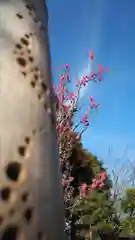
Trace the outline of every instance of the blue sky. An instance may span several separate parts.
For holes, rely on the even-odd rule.
[[[135,0],[70,0],[66,1],[62,0],[48,0],[47,4],[49,12],[49,30],[51,47],[52,65],[52,69],[55,82],[56,80],[56,69],[64,63],[70,63],[72,70],[72,80],[74,85],[76,77],[83,73],[89,62],[88,54],[91,47],[96,57],[96,63],[102,63],[103,66],[110,66],[110,72],[105,74],[104,81],[98,85],[94,84],[89,86],[82,101],[85,101],[85,96],[89,95],[93,95],[97,102],[100,103],[100,109],[91,115],[91,119],[92,127],[84,134],[83,139],[84,147],[101,157],[109,168],[114,163],[114,159],[121,156],[127,146],[128,146],[127,157],[134,157],[135,151],[135,113],[134,109],[135,101],[135,32]],[[113,151],[113,155],[109,156],[109,147],[111,147]]]

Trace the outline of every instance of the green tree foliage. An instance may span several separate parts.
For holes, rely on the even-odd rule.
[[[130,188],[126,189],[125,195],[122,200],[121,204],[122,208],[124,211],[124,213],[126,213],[130,216],[135,216],[135,188]]]
[[[87,194],[86,198],[81,199],[75,206],[74,210],[78,217],[78,219],[76,222],[78,233],[80,235],[84,236],[84,237],[88,236],[91,232],[95,234],[99,230],[103,230],[103,228],[108,228],[112,229],[113,227],[113,225],[111,223],[111,216],[113,215],[114,211],[111,202],[108,198],[108,192],[106,191],[93,190],[93,191],[88,194]]]
[[[114,206],[113,208],[113,203],[110,198],[111,194],[110,190],[112,185],[112,183],[108,175],[107,174],[107,170],[103,167],[103,163],[95,156],[91,153],[87,153],[88,156],[87,161],[87,168],[91,169],[92,173],[90,178],[97,178],[100,172],[105,172],[106,174],[106,178],[104,187],[102,189],[96,189],[91,191],[87,194],[85,198],[80,199],[80,197],[76,195],[73,212],[74,216],[76,216],[76,223],[77,235],[81,236],[84,238],[86,238],[91,234],[97,235],[98,231],[106,231],[106,230],[110,231],[114,229],[114,218],[116,218],[115,211]],[[86,154],[86,149],[85,152]]]
[[[126,220],[121,221],[121,226],[122,232],[124,235],[135,236],[135,216],[130,216],[125,219]]]
[[[126,215],[124,220],[122,221],[121,222],[121,227],[124,233],[129,234],[127,235],[135,236],[135,188],[128,188],[127,190],[126,188],[125,194],[121,202],[121,206],[123,210]]]

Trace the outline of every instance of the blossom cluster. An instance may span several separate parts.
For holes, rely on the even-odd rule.
[[[85,196],[93,190],[96,189],[100,189],[104,187],[105,185],[106,176],[105,172],[101,172],[99,173],[97,178],[93,178],[92,183],[90,187],[85,183],[82,184],[80,190],[80,197],[82,198],[87,197]]]
[[[80,92],[81,88],[88,85],[89,82],[99,82],[104,79],[103,78],[103,72],[107,72],[109,69],[108,67],[104,69],[103,68],[101,64],[98,64],[98,70],[94,72],[94,55],[92,51],[92,50],[89,51],[90,59],[92,62],[92,72],[88,75],[83,76],[82,79],[78,80],[75,91],[71,91],[70,88],[69,84],[71,83],[70,68],[68,64],[63,65],[59,70],[63,70],[63,71],[60,75],[60,79],[58,87],[55,86],[57,85],[53,85],[54,90],[59,102],[59,104],[61,107],[57,117],[57,128],[58,134],[62,134],[66,127],[72,127],[73,118],[76,112],[78,112],[82,107],[79,106],[79,102]],[[81,123],[85,129],[89,126],[89,116],[90,110],[95,109],[96,109],[100,106],[96,102],[92,96],[89,96],[89,102],[85,112],[76,127],[78,127]],[[81,131],[84,131],[83,127]]]
[[[80,91],[82,87],[86,87],[90,82],[98,83],[103,80],[103,72],[106,72],[110,69],[108,68],[103,69],[102,65],[98,63],[98,68],[96,72],[94,69],[94,55],[91,49],[89,55],[92,66],[92,72],[88,75],[83,76],[83,78],[78,80],[75,91],[71,91],[72,88],[70,86],[71,82],[71,74],[70,67],[67,63],[58,69],[60,72],[60,79],[57,87],[54,83],[53,87],[58,103],[56,111],[56,128],[58,136],[60,163],[62,175],[62,180],[61,182],[63,187],[64,195],[65,214],[66,218],[65,222],[65,226],[69,226],[67,227],[70,228],[70,221],[68,209],[72,206],[72,202],[74,190],[72,184],[74,180],[72,176],[72,170],[74,166],[68,160],[71,154],[74,147],[74,143],[73,139],[69,137],[69,131],[77,131],[77,134],[76,140],[80,139],[85,130],[89,127],[90,124],[89,119],[89,115],[90,111],[99,107],[99,105],[90,94],[89,98],[88,106],[86,106],[83,116],[79,119],[77,124],[73,128],[74,122],[74,118],[77,113],[82,111],[83,106],[80,105]],[[91,191],[95,188],[101,188],[104,186],[105,174],[101,171],[97,179],[93,179],[91,187],[89,187],[84,183],[80,188],[80,196],[85,197],[87,193]],[[80,126],[80,131],[78,134],[78,127]]]

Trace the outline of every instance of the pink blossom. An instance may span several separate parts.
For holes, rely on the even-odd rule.
[[[99,82],[102,81],[103,78],[101,72],[98,76],[98,80]]]
[[[92,183],[94,183],[98,180],[95,178],[94,178],[92,179]]]
[[[91,73],[91,78],[96,77],[98,75],[94,72]]]
[[[86,126],[90,125],[89,124],[88,117],[88,112],[86,112],[81,121],[81,123],[85,125]]]
[[[99,104],[96,104],[92,96],[89,97],[91,102],[90,108],[92,108],[90,109],[97,108],[99,107]]]
[[[68,112],[70,105],[63,105],[63,106],[65,113],[69,113]]]
[[[105,172],[101,172],[99,175],[99,177],[103,180],[105,180],[106,176],[105,177]]]
[[[66,88],[64,88],[64,92],[68,92],[68,89]]]
[[[87,76],[84,76],[85,83],[89,83],[88,82],[90,79],[90,77],[86,75]]]
[[[98,64],[98,80],[101,81],[103,79],[102,74],[102,72],[103,68],[101,64]]]
[[[102,65],[100,64],[98,64],[98,73],[101,73],[103,69]]]
[[[59,136],[60,136],[60,135],[63,131],[63,125],[59,125],[61,124],[57,125],[56,129]]]
[[[62,182],[63,187],[64,186],[68,184],[68,180],[63,179]]]
[[[68,178],[70,182],[74,180],[74,178],[70,176],[69,178]]]
[[[92,102],[93,102],[93,97],[91,96],[89,97]]]
[[[81,189],[80,193],[81,197],[84,197],[82,198],[86,197],[87,185],[86,183],[85,183],[81,185]]]
[[[90,107],[91,109],[96,108],[100,107],[99,106],[99,104],[97,104],[94,102],[93,102]]]
[[[59,70],[57,71],[64,69],[65,68],[69,70],[69,64],[65,64],[63,65],[57,69]]]
[[[90,53],[90,59],[93,60],[94,60],[94,55],[91,49],[90,50],[89,55]]]
[[[64,74],[60,74],[60,81],[63,81],[65,78]]]
[[[105,185],[106,184],[102,182],[101,184],[100,182],[99,188],[103,188]]]
[[[65,68],[69,70],[69,65],[67,64],[65,64]]]
[[[92,188],[98,188],[100,184],[100,180],[97,179],[96,181],[92,183]]]
[[[66,81],[67,80],[69,83],[70,81],[70,76],[68,72],[65,74]]]
[[[56,85],[54,83],[53,85],[53,89],[56,89]]]
[[[106,67],[104,70],[104,72],[108,72],[109,71],[109,67]]]

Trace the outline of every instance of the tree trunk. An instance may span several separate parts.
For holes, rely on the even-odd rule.
[[[56,240],[65,240],[64,227],[64,217],[62,191],[60,184],[60,175],[58,151],[56,141],[55,118],[52,105],[51,74],[47,24],[48,26],[48,18],[46,6],[43,0],[33,0],[29,1],[19,0],[0,0],[0,165],[0,240],[8,239],[13,240],[39,240],[43,239]]]

